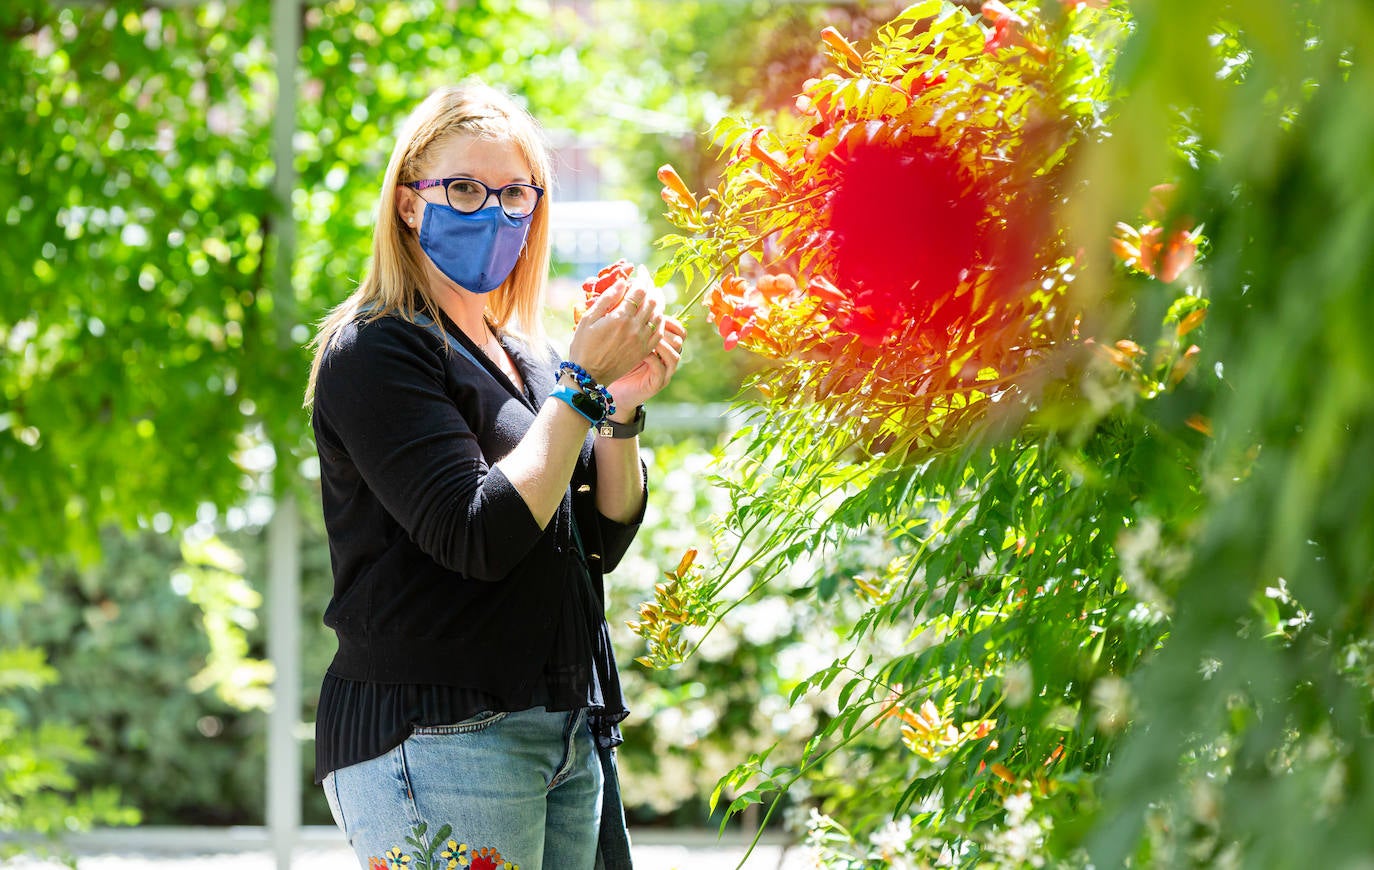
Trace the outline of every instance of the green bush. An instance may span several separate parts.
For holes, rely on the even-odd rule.
[[[31,722],[79,721],[92,754],[79,779],[86,787],[116,787],[140,811],[143,821],[154,824],[260,824],[263,804],[261,758],[265,720],[254,708],[261,696],[236,706],[221,696],[247,687],[232,685],[237,675],[231,669],[220,675],[225,682],[193,692],[191,685],[210,663],[211,648],[202,624],[206,614],[191,599],[196,584],[209,584],[204,576],[191,580],[174,541],[150,532],[128,540],[109,532],[102,541],[106,559],[91,569],[51,569],[44,574],[45,596],[18,613],[20,641],[42,648],[61,681],[23,706],[22,715]],[[229,609],[216,612],[246,630],[256,625],[256,592]]]

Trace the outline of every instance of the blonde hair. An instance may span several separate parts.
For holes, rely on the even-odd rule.
[[[422,311],[443,329],[436,301],[431,298],[424,265],[427,260],[413,232],[403,224],[397,209],[396,186],[423,178],[429,155],[456,137],[469,136],[509,140],[516,144],[531,170],[533,183],[546,189],[545,204],[535,210],[526,243],[510,276],[488,296],[487,313],[494,326],[532,340],[543,340],[540,314],[550,261],[549,194],[552,181],[552,165],[548,147],[538,123],[506,94],[478,82],[437,89],[418,105],[401,128],[382,182],[374,231],[372,261],[361,285],[322,320],[311,344],[314,355],[305,396],[306,407],[312,404],[322,357],[340,330],[367,308],[367,322],[395,313],[410,321]]]

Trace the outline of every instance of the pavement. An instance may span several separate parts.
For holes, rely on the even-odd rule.
[[[166,870],[193,865],[204,870],[276,870],[277,866],[264,829],[130,829],[90,833],[72,840],[78,870]],[[722,842],[711,832],[681,831],[632,831],[635,870],[811,870],[816,865],[807,859],[804,850],[774,839],[761,843],[741,866],[748,847],[736,837]],[[351,870],[359,865],[333,828],[306,828],[293,855],[290,870]],[[4,866],[18,870],[59,870],[68,866],[60,861],[21,857]]]

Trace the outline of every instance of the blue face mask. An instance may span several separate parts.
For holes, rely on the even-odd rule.
[[[419,239],[420,246],[442,273],[455,283],[472,292],[482,294],[490,292],[506,280],[518,260],[529,230],[532,216],[511,219],[498,207],[488,207],[471,214],[464,214],[446,205],[426,202]]]

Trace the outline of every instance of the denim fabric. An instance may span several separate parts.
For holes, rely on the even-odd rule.
[[[469,867],[478,870],[592,870],[597,864],[598,840],[603,838],[602,802],[605,762],[587,725],[585,712],[553,712],[538,707],[516,712],[485,712],[450,726],[417,728],[399,747],[380,757],[331,772],[322,783],[334,817],[365,869],[418,866]],[[604,820],[613,828],[624,830],[622,817]],[[613,813],[621,814],[617,794]]]
[[[614,749],[604,746],[597,746],[604,780],[600,838],[596,857],[595,870],[633,870],[629,838],[620,791]]]

